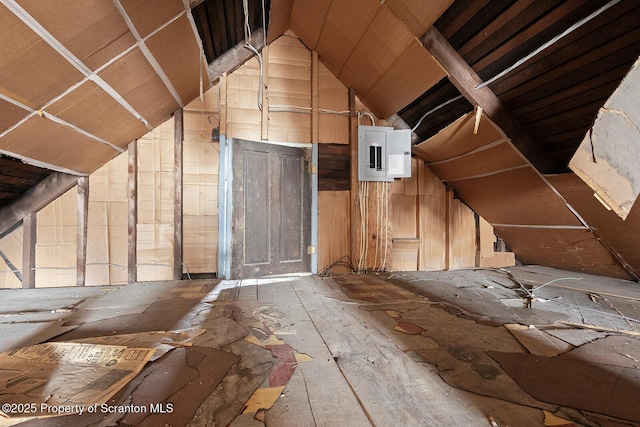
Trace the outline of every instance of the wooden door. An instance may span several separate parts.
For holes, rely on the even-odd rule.
[[[310,213],[311,199],[309,165],[309,150],[300,148],[239,140],[234,140],[232,157],[233,179],[232,189],[233,207],[232,254],[231,274],[233,279],[251,278],[278,274],[310,272],[310,256],[307,249],[310,244]]]

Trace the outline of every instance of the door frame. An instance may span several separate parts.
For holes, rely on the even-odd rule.
[[[220,134],[219,166],[218,211],[219,215],[218,228],[218,278],[232,279],[231,268],[232,253],[233,195],[232,189],[233,181],[233,170],[232,163],[234,138],[227,138]],[[264,141],[251,141],[267,144],[311,149],[312,156],[310,177],[311,193],[311,228],[310,245],[317,249],[318,214],[318,178],[317,173],[318,151],[317,144],[305,143],[288,143]],[[311,274],[317,274],[317,250],[311,254]]]

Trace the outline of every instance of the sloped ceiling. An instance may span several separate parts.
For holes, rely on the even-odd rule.
[[[320,59],[326,67],[348,87],[353,87],[362,101],[379,117],[389,117],[411,102],[444,77],[445,72],[424,48],[418,38],[433,24],[453,1],[447,0],[425,2],[414,0],[390,0],[383,2],[376,0],[346,1],[316,0],[296,0],[292,5],[290,15],[290,28],[309,49],[317,51]]]
[[[640,3],[620,1],[457,0],[444,2],[359,0],[354,2],[297,0],[273,0],[272,16],[278,8],[288,9],[289,26],[309,48],[317,51],[320,59],[347,87],[353,87],[364,104],[380,117],[387,118],[398,112],[393,122],[412,128],[418,145],[413,152],[424,159],[437,176],[449,184],[474,210],[487,219],[522,261],[637,280],[640,270],[630,238],[639,235],[640,227],[634,210],[628,223],[613,218],[605,225],[603,208],[589,193],[588,186],[577,184],[566,166],[592,125],[599,110],[640,55]],[[502,136],[473,145],[478,138],[473,130],[475,106],[483,107],[481,130],[494,129]],[[564,184],[561,193],[552,183]],[[562,179],[545,175],[563,173]],[[437,152],[442,145],[449,152]]]
[[[37,167],[79,175],[89,174],[126,149],[127,145],[170,117],[173,112],[199,95],[201,89],[210,87],[206,63],[188,3],[178,0],[168,0],[152,3],[141,0],[101,0],[44,2],[36,0],[3,0],[0,6],[0,26],[3,38],[0,48],[0,153]]]

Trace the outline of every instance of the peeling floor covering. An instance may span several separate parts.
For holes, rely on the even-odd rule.
[[[47,341],[61,341],[140,332],[204,328],[204,333],[151,362],[107,403],[116,406],[172,403],[174,410],[166,414],[100,413],[22,420],[1,420],[0,425],[45,426],[169,425],[210,426],[491,426],[492,419],[496,426],[640,426],[640,322],[640,290],[635,283],[528,265],[507,270],[483,269],[436,272],[402,272],[320,278],[314,276],[235,281],[205,280],[141,283],[118,287],[0,290],[0,349],[4,351]]]

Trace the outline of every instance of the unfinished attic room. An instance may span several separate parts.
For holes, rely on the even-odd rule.
[[[625,0],[0,0],[0,337],[0,426],[189,426],[272,427],[301,426],[640,427],[640,157],[640,1]]]

